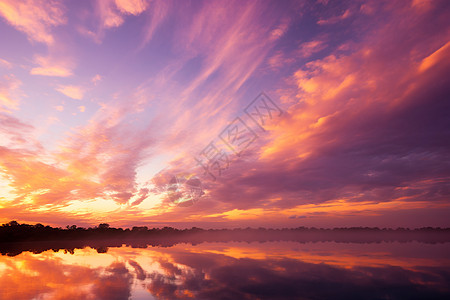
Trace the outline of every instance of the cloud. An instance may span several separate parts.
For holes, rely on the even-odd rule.
[[[285,66],[294,62],[295,62],[295,58],[287,55],[283,52],[282,51],[278,51],[274,54],[269,58],[268,57],[267,63],[270,67],[272,70],[280,69]]]
[[[17,109],[19,104],[19,100],[22,94],[19,89],[22,83],[22,82],[13,75],[5,75],[0,78],[0,111],[7,111],[11,109]]]
[[[6,60],[0,58],[0,66],[4,67],[5,68],[10,69],[12,68],[12,64]]]
[[[124,20],[119,11],[116,9],[114,0],[110,0],[108,1],[97,1],[97,4],[99,16],[101,21],[104,28],[108,28],[117,27],[123,24]]]
[[[278,122],[270,128],[270,136],[259,152],[259,160],[253,162],[244,160],[232,165],[225,176],[209,187],[208,195],[211,202],[222,201],[213,208],[217,211],[226,211],[228,216],[236,219],[262,216],[267,209],[289,209],[305,203],[319,204],[340,201],[343,208],[348,207],[353,202],[371,202],[375,203],[403,201],[415,202],[424,209],[429,201],[441,207],[450,194],[448,183],[450,166],[448,152],[450,137],[450,122],[445,114],[450,108],[444,96],[449,93],[448,86],[442,78],[449,78],[446,37],[437,33],[445,23],[444,18],[436,18],[431,12],[427,15],[422,15],[419,22],[398,23],[389,21],[372,23],[372,29],[364,28],[366,38],[351,46],[350,51],[341,51],[339,45],[335,45],[336,50],[324,57],[310,61],[296,71],[288,81],[296,84],[289,93],[280,90],[279,98],[290,98],[292,104]],[[411,9],[394,7],[389,18],[407,20],[417,17]],[[410,32],[415,32],[414,38],[398,41],[398,36]],[[290,214],[303,214],[301,210]],[[424,39],[428,46],[423,48]],[[214,210],[205,206],[206,211]],[[239,208],[243,211],[233,211]]]
[[[89,29],[83,25],[78,27],[77,29],[79,33],[88,37],[92,38],[95,42],[100,44],[105,34],[105,30],[118,27],[124,24],[127,15],[137,16],[144,12],[149,7],[148,2],[144,0],[97,0],[95,3],[95,9],[92,15],[98,25],[96,29]]]
[[[262,63],[276,42],[266,38],[274,30],[282,28],[284,33],[289,27],[290,22],[275,20],[259,19],[261,13],[268,16],[271,12],[270,7],[263,5],[257,11],[252,3],[237,5],[223,5],[211,2],[196,8],[191,8],[187,11],[170,10],[170,15],[180,16],[179,20],[174,29],[175,35],[173,49],[179,53],[181,58],[166,67],[155,80],[148,80],[138,92],[148,99],[150,95],[156,94],[167,95],[161,97],[167,99],[174,98],[173,94],[178,94],[177,101],[165,101],[161,108],[164,113],[158,116],[159,120],[158,126],[165,132],[170,131],[170,134],[161,135],[158,141],[160,147],[166,151],[177,151],[197,145],[199,147],[213,134],[214,130],[218,133],[227,121],[231,110],[235,108],[231,102],[237,98],[235,94],[238,89],[244,85]],[[167,93],[167,84],[171,85],[178,81],[183,82],[174,90]],[[187,21],[180,15],[188,14],[195,15],[194,22]],[[232,25],[224,27],[220,18],[228,20]],[[201,128],[210,128],[206,134],[202,134]],[[219,11],[223,17],[216,17]],[[151,103],[155,106],[161,104]]]
[[[150,192],[148,188],[142,188],[137,195],[138,197],[138,198],[130,204],[133,206],[135,206],[140,204],[149,196],[149,192]]]
[[[228,112],[226,107],[233,99],[237,98],[235,93],[244,85],[262,63],[276,43],[276,39],[267,39],[272,33],[282,28],[283,35],[289,27],[290,22],[284,21],[280,22],[277,18],[267,17],[272,13],[269,5],[262,5],[255,9],[255,3],[248,3],[237,5],[224,5],[214,2],[208,2],[199,10],[190,12],[195,15],[194,22],[180,24],[176,31],[176,42],[174,47],[179,52],[183,48],[183,56],[189,55],[184,60],[182,68],[186,70],[189,69],[189,64],[198,65],[196,72],[190,72],[188,78],[183,78],[184,88],[180,95],[181,103],[177,103],[178,107],[182,103],[194,98],[199,99],[192,109],[184,110],[183,118],[178,118],[176,123],[184,123],[186,119],[196,119],[208,121],[218,118],[220,113],[224,115]],[[224,27],[220,21],[223,17],[232,25]],[[192,111],[201,118],[193,117]],[[283,14],[279,12],[279,17],[283,20]]]
[[[90,219],[95,213],[98,217],[105,205],[114,211],[115,203],[125,204],[131,199],[136,206],[146,198],[148,190],[139,188],[136,181],[136,170],[147,155],[146,151],[153,141],[153,137],[148,132],[148,128],[136,133],[126,120],[127,115],[135,112],[136,108],[131,101],[119,102],[114,105],[110,103],[99,110],[88,125],[74,129],[67,139],[58,142],[57,150],[49,155],[33,137],[33,128],[23,128],[19,120],[5,116],[2,125],[0,132],[2,143],[0,143],[1,171],[8,175],[7,184],[13,189],[10,200],[16,205],[8,210],[2,209],[2,213],[30,219],[37,216],[58,220],[59,216],[68,214],[63,209],[70,209],[71,214],[81,218]],[[70,86],[61,86],[59,90],[71,97],[82,99],[78,89]],[[59,213],[52,214],[54,206],[59,206]],[[82,210],[86,207],[95,211],[88,214]],[[83,111],[85,106],[80,106],[78,110]],[[24,212],[20,210],[25,206],[27,207]]]
[[[58,26],[66,23],[66,19],[64,15],[64,8],[58,1],[32,0],[21,1],[9,0],[2,0],[0,3],[0,15],[18,30],[24,32],[28,37],[31,40],[43,43],[50,45],[54,43],[54,38],[50,31],[52,27]]]
[[[1,138],[0,149],[0,173],[7,174],[7,181],[12,190],[7,200],[18,205],[13,207],[13,211],[24,204],[28,206],[27,213],[29,213],[33,210],[32,206],[35,204],[38,209],[43,204],[63,203],[72,199],[73,195],[70,193],[75,187],[82,188],[86,192],[90,192],[92,185],[84,181],[82,177],[70,176],[70,173],[56,165],[48,162],[48,157],[45,150],[36,138],[36,132],[34,127],[22,122],[18,119],[4,114],[0,114],[0,134]],[[41,176],[45,173],[45,177]]]
[[[146,3],[139,1],[98,1],[92,13],[84,7],[80,12],[80,20],[96,29],[88,30],[97,37],[108,31],[112,41],[142,21],[148,25],[141,34],[144,42],[157,39],[147,47],[163,47],[149,78],[130,78],[130,85],[137,84],[136,88],[127,85],[126,92],[107,84],[120,80],[121,72],[105,73],[112,77],[95,87],[102,80],[103,61],[99,61],[98,70],[87,72],[86,82],[93,87],[100,102],[84,105],[76,104],[73,114],[88,110],[94,114],[86,124],[68,122],[70,131],[54,127],[47,132],[60,131],[65,139],[41,138],[56,148],[49,153],[35,143],[33,130],[11,130],[17,121],[5,117],[1,153],[8,175],[7,186],[15,189],[13,209],[2,214],[63,220],[70,212],[85,220],[115,216],[125,224],[150,216],[159,222],[210,222],[260,220],[264,216],[285,222],[303,221],[289,216],[307,216],[304,221],[319,217],[320,213],[330,216],[383,213],[401,206],[410,209],[436,209],[448,195],[448,128],[445,80],[448,76],[448,38],[438,30],[448,28],[444,20],[449,15],[442,8],[444,2],[434,2],[425,10],[395,2],[380,9],[376,0],[359,9],[340,4],[339,9],[311,8],[311,27],[304,28],[296,10],[288,5],[246,2],[225,3],[207,2],[194,6],[175,6],[170,2]],[[216,183],[204,179],[206,196],[193,207],[164,207],[164,195],[155,194],[149,178],[174,157],[167,167],[190,174],[195,165],[194,157],[228,125],[262,88],[284,109],[283,115],[268,126],[243,156],[236,159]],[[61,77],[73,75],[74,63],[52,52],[49,56],[36,56],[30,74]],[[18,79],[10,75],[0,80],[0,100],[3,111],[16,109],[21,98]],[[87,89],[77,83],[65,83],[50,77],[51,87],[74,100],[86,98]],[[138,23],[118,29],[127,19],[140,15]],[[64,108],[57,101],[48,105],[54,115]],[[132,55],[154,55],[131,47]],[[129,66],[129,55],[117,67]],[[337,26],[318,26],[332,23]],[[21,213],[19,207],[29,212]]]
[[[1,151],[7,152],[5,151],[9,148],[22,149],[25,154],[28,147],[30,152],[34,148],[39,147],[36,142],[32,137],[32,132],[34,127],[21,121],[13,116],[0,112],[0,134],[1,138],[0,145],[6,148]]]
[[[275,29],[272,30],[270,34],[272,39],[275,40],[280,39],[287,31],[289,29],[290,23],[288,19],[284,19]]]
[[[317,39],[317,38],[313,40],[308,42],[302,43],[297,51],[298,55],[305,58],[309,57],[314,54],[326,48],[326,42],[322,39]]]
[[[84,95],[84,89],[78,86],[68,85],[61,85],[55,89],[70,98],[78,100],[82,100]],[[84,109],[84,106],[80,106],[83,107]]]
[[[144,32],[145,32],[144,37],[138,49],[141,50],[152,38],[155,32],[159,27],[165,20],[169,12],[172,12],[170,4],[168,1],[157,1],[152,3],[152,7],[148,10],[148,14],[147,23]]]
[[[120,27],[125,21],[123,15],[131,14],[136,16],[140,14],[145,11],[148,6],[147,1],[143,0],[108,0],[106,1],[100,0],[97,2],[99,15],[103,25],[106,28]]]
[[[447,58],[450,53],[450,42],[447,42],[447,43],[427,57],[423,59],[419,67],[419,72],[423,72],[431,68],[441,61],[445,60],[445,56]]]
[[[100,82],[102,80],[102,76],[98,74],[96,74],[91,80],[91,82],[95,85],[99,84],[97,83]]]
[[[331,17],[327,19],[321,19],[317,21],[317,24],[322,25],[330,25],[335,24],[341,21],[346,19],[351,16],[351,13],[349,9],[347,9],[340,15]]]
[[[147,9],[148,5],[147,1],[145,0],[115,0],[115,3],[118,9],[123,13],[127,14],[138,15],[145,11]]]
[[[296,49],[290,50],[277,50],[268,58],[266,63],[270,67],[271,71],[279,71],[286,67],[295,63],[300,59],[307,59],[321,51],[327,48],[327,38],[323,36],[319,37],[314,37],[314,39],[310,41],[301,43]]]
[[[86,198],[96,198],[99,191],[107,199],[111,199],[120,203],[127,203],[135,194],[145,198],[146,191],[138,189],[136,181],[137,169],[146,157],[146,152],[153,141],[153,136],[148,133],[148,129],[136,130],[127,123],[128,114],[132,114],[135,108],[132,101],[127,102],[119,102],[102,107],[94,116],[88,125],[79,128],[61,143],[61,151],[57,156],[66,162],[66,169],[74,174],[93,181],[100,190],[92,190],[94,194]]]
[[[40,65],[37,67],[35,67],[30,70],[31,75],[51,76],[58,77],[68,77],[73,74],[72,70],[72,66],[73,66],[71,62],[65,59],[57,59],[50,57],[36,56],[34,60],[35,64]]]

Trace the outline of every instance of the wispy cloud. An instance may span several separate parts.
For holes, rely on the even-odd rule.
[[[220,222],[224,224],[257,224],[262,220],[276,224],[287,222],[309,222],[350,218],[399,216],[402,206],[417,213],[421,208],[430,214],[444,204],[448,195],[449,146],[447,84],[449,65],[448,18],[450,14],[443,1],[414,1],[406,5],[401,1],[366,1],[349,3],[278,1],[248,2],[237,1],[189,2],[112,0],[85,2],[65,8],[68,2],[22,1],[0,1],[0,14],[18,30],[6,29],[22,49],[14,52],[16,45],[5,45],[0,66],[0,146],[1,184],[8,192],[0,196],[9,201],[0,211],[0,217],[11,216],[33,217],[56,222],[80,219],[89,223],[104,218],[126,224],[151,219],[162,224],[169,222]],[[162,170],[204,176],[193,157],[208,145],[246,106],[263,89],[285,110],[278,119],[259,132],[257,141],[223,173],[223,177],[214,182],[203,178],[205,194],[193,207],[171,207],[163,189],[159,189],[152,176]],[[22,32],[37,43],[25,48]]]
[[[447,42],[447,43],[437,50],[430,55],[423,59],[421,63],[420,62],[419,71],[423,72],[430,69],[434,67],[439,63],[445,60],[445,56],[447,58],[450,53],[450,42]]]
[[[143,13],[149,6],[148,1],[144,0],[96,0],[94,3],[94,9],[91,15],[98,25],[94,28],[85,25],[81,25],[77,28],[79,33],[93,39],[96,43],[100,44],[105,34],[106,30],[122,26],[124,23],[127,16],[137,16]]]
[[[121,15],[120,11],[118,11],[114,0],[109,0],[111,1],[97,1],[97,6],[100,19],[102,23],[102,27],[107,28],[117,27],[123,24],[125,18]]]
[[[151,5],[151,9],[148,10],[149,17],[147,19],[147,23],[144,29],[144,37],[138,49],[138,50],[142,50],[143,47],[148,44],[148,43],[152,38],[155,32],[158,28],[163,22],[166,18],[169,12],[174,12],[169,9],[171,9],[169,1],[154,1]]]
[[[38,66],[31,69],[30,72],[31,75],[50,76],[55,77],[68,77],[73,75],[72,69],[73,65],[69,60],[65,59],[57,59],[50,56],[46,57],[42,56],[36,56],[34,61]]]
[[[19,100],[22,94],[19,89],[22,82],[13,75],[6,75],[0,78],[0,112],[11,109],[17,109],[19,104]]]
[[[0,3],[0,15],[8,21],[8,23],[26,34],[30,40],[44,43],[50,45],[54,43],[54,38],[51,32],[51,28],[66,23],[66,18],[64,14],[64,7],[57,1],[27,0],[29,1],[2,0]]]
[[[431,34],[418,23],[405,23],[401,25],[386,23],[377,23],[374,29],[377,33],[352,46],[352,54],[343,54],[339,49],[326,57],[312,61],[296,71],[292,81],[298,85],[293,94],[297,101],[290,108],[279,125],[273,127],[272,142],[263,147],[259,162],[250,164],[241,163],[229,177],[212,189],[211,199],[222,199],[224,208],[240,206],[244,209],[253,209],[266,207],[287,208],[296,206],[300,201],[315,203],[341,200],[345,202],[372,201],[376,202],[403,201],[423,201],[421,205],[429,201],[443,201],[450,173],[434,166],[441,164],[447,165],[450,160],[444,149],[448,148],[449,126],[447,118],[439,112],[448,110],[448,105],[443,102],[447,88],[441,79],[448,77],[448,62],[445,58],[447,50],[445,37]],[[416,32],[414,39],[400,43],[395,41],[399,33]],[[397,9],[391,18],[414,18],[409,10]],[[437,28],[442,26],[443,19],[432,22],[430,14],[423,22]],[[424,52],[422,47],[423,38],[433,45]],[[423,75],[417,73],[417,69],[431,71]],[[389,55],[385,54],[386,45],[390,45]],[[388,68],[396,62],[396,68]],[[240,199],[236,203],[232,199]]]
[[[93,78],[92,76],[91,82],[95,85],[97,85],[99,81],[100,82],[102,80],[102,76],[98,74],[96,74]]]
[[[70,98],[78,100],[82,100],[84,95],[84,90],[82,87],[70,85],[60,85],[60,86],[56,88],[56,90]]]
[[[4,68],[10,69],[12,68],[12,64],[6,60],[0,58],[0,66]]]
[[[328,18],[329,19],[321,19],[317,21],[317,24],[322,25],[331,25],[337,23],[350,17],[351,15],[351,13],[349,9],[346,9],[342,14]]]

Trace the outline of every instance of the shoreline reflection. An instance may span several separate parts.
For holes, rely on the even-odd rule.
[[[71,251],[59,250],[48,250],[40,253],[24,252],[13,257],[0,256],[0,299],[190,299],[425,299],[448,299],[450,282],[450,243],[436,244],[387,242],[367,244],[324,242],[303,243],[285,241],[260,243],[256,242],[203,243],[198,245],[180,244],[165,248],[161,247],[134,248],[126,246],[98,250],[88,247]]]

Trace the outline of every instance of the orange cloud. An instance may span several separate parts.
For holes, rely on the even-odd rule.
[[[125,22],[124,18],[122,14],[138,15],[145,11],[147,7],[147,2],[142,0],[113,0],[101,1],[101,0],[97,2],[99,15],[100,18],[104,27],[107,28],[119,27]]]
[[[294,215],[326,214],[328,218],[343,216],[371,215],[385,216],[406,210],[418,214],[423,209],[446,209],[446,182],[450,175],[435,165],[448,164],[448,156],[444,150],[448,145],[448,122],[441,112],[449,108],[444,102],[446,91],[443,78],[448,78],[447,38],[428,28],[417,30],[435,18],[429,14],[421,23],[407,22],[399,24],[395,22],[381,22],[373,24],[374,30],[358,43],[345,43],[333,46],[337,49],[324,57],[307,62],[285,81],[295,85],[279,91],[279,98],[291,105],[278,122],[268,127],[270,137],[259,153],[259,160],[254,163],[247,163],[243,160],[229,171],[227,176],[212,186],[210,191],[211,207],[197,207],[198,213],[193,215],[193,219],[201,218],[209,212],[214,221],[220,221],[224,218],[236,221],[255,220],[255,224],[265,216],[285,218],[284,212],[290,212]],[[406,20],[415,16],[411,8],[393,8],[391,18]],[[415,32],[415,39],[398,41],[398,35]],[[341,199],[340,208],[327,210],[320,203],[332,204]],[[311,212],[296,206],[300,203],[312,203]],[[441,28],[445,21],[441,18],[432,23],[433,28]],[[312,46],[321,44],[319,39],[310,41]],[[416,72],[419,65],[430,72]],[[427,202],[434,202],[437,206],[429,208]],[[428,39],[425,48],[422,39]]]
[[[148,4],[146,0],[115,0],[115,3],[118,8],[121,12],[134,15],[138,15],[145,11],[148,6]]]
[[[0,15],[8,21],[8,23],[26,34],[30,40],[32,40],[50,45],[54,43],[54,38],[51,32],[51,27],[61,25],[66,23],[66,19],[64,15],[64,9],[59,2],[54,1],[36,0],[17,1],[15,0],[0,0]]]
[[[433,29],[444,28],[442,18],[433,18],[424,11],[398,4],[386,5],[383,22],[377,19],[378,1],[339,10],[335,17],[318,19],[319,25],[332,24],[336,26],[318,26],[312,21],[311,35],[300,40],[296,37],[303,30],[296,21],[285,17],[284,6],[274,10],[272,5],[246,2],[238,5],[210,2],[181,11],[170,2],[118,1],[98,1],[92,14],[84,7],[77,19],[99,28],[91,31],[79,25],[75,28],[93,37],[100,37],[107,29],[119,27],[128,19],[148,11],[141,19],[149,25],[140,33],[146,42],[153,38],[163,38],[165,46],[176,55],[176,60],[162,56],[168,63],[148,79],[129,80],[139,86],[130,95],[114,90],[108,95],[109,85],[120,78],[120,72],[109,72],[100,60],[97,69],[82,73],[92,75],[102,71],[109,76],[95,92],[100,108],[86,125],[71,128],[63,141],[49,141],[58,148],[49,153],[31,137],[37,133],[18,125],[17,121],[2,115],[1,141],[2,171],[8,175],[2,178],[2,185],[12,188],[12,204],[3,211],[3,216],[41,217],[60,221],[73,216],[89,221],[100,217],[117,218],[117,222],[152,218],[160,222],[231,221],[259,221],[264,214],[278,221],[293,215],[327,214],[338,217],[348,214],[373,215],[372,211],[384,205],[395,211],[386,204],[372,206],[368,203],[401,203],[407,209],[417,209],[411,203],[425,198],[439,200],[445,197],[443,183],[436,180],[420,185],[428,179],[449,177],[445,170],[446,157],[438,150],[445,148],[445,121],[439,117],[447,109],[437,94],[448,69],[448,39]],[[277,121],[269,125],[250,151],[236,161],[222,181],[209,184],[205,200],[192,208],[166,207],[163,195],[152,194],[148,178],[174,157],[169,164],[172,170],[190,172],[195,162],[192,156],[199,153],[237,114],[249,101],[250,93],[262,87],[276,100],[277,94],[285,111]],[[53,52],[48,56],[35,56],[31,75],[66,77],[73,75],[74,65],[67,57],[56,57]],[[20,98],[19,81],[11,75],[0,80],[0,104],[3,111],[17,109]],[[83,99],[87,91],[80,82],[68,83],[54,77],[50,82],[51,88],[73,99]],[[164,23],[173,21],[173,37],[167,40],[165,34],[154,34]],[[340,205],[348,210],[326,210],[323,203]],[[102,78],[99,74],[85,80],[92,86],[97,85]],[[132,50],[122,58],[125,63],[141,54]],[[55,115],[64,108],[56,102],[49,105]],[[110,32],[112,39],[120,38],[124,28]],[[87,107],[77,105],[73,113],[84,112]],[[337,26],[344,26],[343,35],[334,34]],[[129,65],[115,61],[117,68]],[[425,104],[423,93],[431,95]],[[299,202],[313,207],[299,207]],[[338,22],[352,18],[352,22]],[[71,119],[67,125],[74,126]]]
[[[95,22],[99,24],[95,30],[82,25],[78,26],[77,30],[79,33],[92,39],[97,43],[100,44],[105,34],[105,30],[113,28],[120,27],[125,21],[127,15],[137,16],[144,12],[148,7],[148,2],[145,0],[95,0],[95,9],[91,17],[95,19]],[[159,3],[153,6],[158,7]],[[153,23],[156,20],[152,20]]]
[[[435,65],[449,57],[450,53],[450,42],[447,42],[447,43],[437,50],[430,55],[423,59],[419,67],[419,72],[423,72],[429,69]]]
[[[114,4],[114,0],[110,0],[112,1],[97,1],[97,5],[100,19],[104,27],[107,28],[117,27],[123,24],[124,20],[124,19],[121,15],[116,9]]]

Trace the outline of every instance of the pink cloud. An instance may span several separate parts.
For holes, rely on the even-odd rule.
[[[317,24],[322,25],[329,25],[337,23],[340,21],[344,20],[351,16],[351,13],[349,9],[347,9],[340,15],[334,16],[327,19],[319,19],[321,20],[317,21]]]
[[[127,14],[138,15],[145,11],[147,9],[148,5],[148,4],[146,0],[115,0],[115,3],[118,9],[122,12]]]
[[[61,58],[55,58],[50,56],[46,57],[42,56],[35,56],[35,62],[38,66],[31,69],[29,73],[32,75],[51,76],[56,77],[68,77],[73,75],[72,67],[73,69],[73,63],[69,59]]]
[[[50,45],[54,43],[54,38],[51,32],[52,27],[58,26],[66,23],[66,18],[64,14],[64,9],[60,3],[56,1],[28,0],[25,1],[3,0],[0,3],[0,15],[8,21],[8,23],[26,34],[30,40],[44,43]]]
[[[11,109],[17,109],[19,104],[20,99],[23,95],[19,88],[21,86],[22,82],[17,78],[13,75],[5,75],[2,77],[0,77],[0,111],[7,111]]]
[[[84,90],[82,87],[70,85],[60,85],[56,90],[68,97],[74,99],[78,100],[82,100],[84,95]]]
[[[126,15],[137,16],[143,13],[149,6],[148,1],[144,0],[96,0],[94,6],[94,10],[91,16],[99,24],[96,29],[90,29],[84,25],[79,25],[77,29],[79,33],[93,39],[96,43],[100,44],[104,37],[106,30],[122,26],[126,20]]]
[[[98,74],[96,74],[91,80],[91,82],[95,85],[99,84],[97,83],[100,82],[102,80],[102,76]]]
[[[361,203],[360,215],[372,215],[368,205],[398,203],[425,208],[427,200],[441,206],[448,193],[447,149],[448,129],[445,80],[448,76],[448,12],[442,9],[444,2],[414,2],[406,6],[399,2],[368,1],[363,4],[339,5],[337,10],[326,3],[312,6],[291,4],[240,2],[227,3],[207,2],[192,6],[174,6],[172,2],[116,1],[111,0],[80,7],[69,19],[75,30],[94,38],[100,44],[94,45],[69,34],[65,43],[55,43],[53,27],[60,23],[46,20],[56,11],[34,17],[21,12],[21,6],[9,2],[1,8],[34,20],[42,36],[33,40],[52,45],[50,55],[34,55],[34,66],[29,73],[48,77],[8,75],[0,78],[0,103],[2,112],[15,113],[22,120],[32,119],[40,127],[36,129],[7,114],[1,114],[0,141],[2,172],[8,174],[4,182],[13,189],[12,205],[2,209],[2,214],[64,222],[65,218],[89,221],[104,217],[125,225],[151,217],[157,224],[209,222],[257,224],[265,214],[275,224],[292,221],[284,211],[314,219],[357,213],[321,211],[328,203],[351,207],[353,203]],[[193,207],[175,207],[153,184],[150,177],[165,166],[171,172],[193,173],[197,166],[193,158],[228,125],[260,90],[265,90],[286,110],[241,157],[236,158],[219,181],[204,180],[206,196]],[[23,86],[33,92],[27,109],[18,111]],[[56,114],[61,120],[57,126],[42,127],[36,117],[46,113],[46,108],[53,115],[42,117],[54,123]],[[61,93],[73,99],[84,99],[89,85],[89,102],[60,104]],[[87,207],[109,203],[111,212],[106,213]],[[48,141],[37,132],[45,132],[52,147],[44,148],[35,136]],[[317,210],[302,214],[300,205],[316,205]],[[76,74],[74,61],[65,55],[69,51],[78,55]],[[14,25],[32,38],[33,30]],[[6,72],[16,71],[16,58],[5,57],[15,65]],[[126,34],[131,44],[119,44]],[[304,26],[303,15],[308,15],[308,26]],[[74,207],[73,216],[64,211]],[[105,46],[100,43],[107,33]]]
[[[0,66],[4,67],[5,68],[10,69],[12,68],[12,64],[6,60],[0,58]]]
[[[350,53],[337,50],[324,58],[313,60],[295,72],[289,82],[295,82],[296,86],[288,95],[297,99],[278,124],[271,127],[271,142],[263,146],[259,154],[260,160],[252,163],[243,161],[231,168],[226,176],[210,187],[209,199],[214,202],[220,199],[223,204],[213,206],[217,212],[239,207],[244,210],[270,207],[279,208],[294,207],[300,203],[318,203],[343,199],[348,202],[359,201],[387,202],[402,199],[406,201],[436,201],[437,205],[442,205],[448,189],[445,182],[450,174],[438,165],[448,163],[448,155],[443,151],[448,145],[448,122],[440,112],[449,109],[444,102],[446,88],[442,78],[448,77],[446,36],[429,33],[444,25],[444,18],[435,19],[431,13],[421,19],[421,23],[407,22],[399,24],[392,22],[376,23],[371,34],[358,44],[352,44]],[[409,8],[395,8],[390,18],[406,20],[415,17]],[[397,37],[411,31],[416,33],[413,39],[397,42]],[[418,74],[418,70],[429,70],[425,74]],[[435,29],[420,27],[425,23]],[[423,48],[424,38],[428,46]],[[206,212],[213,210],[205,207]]]

